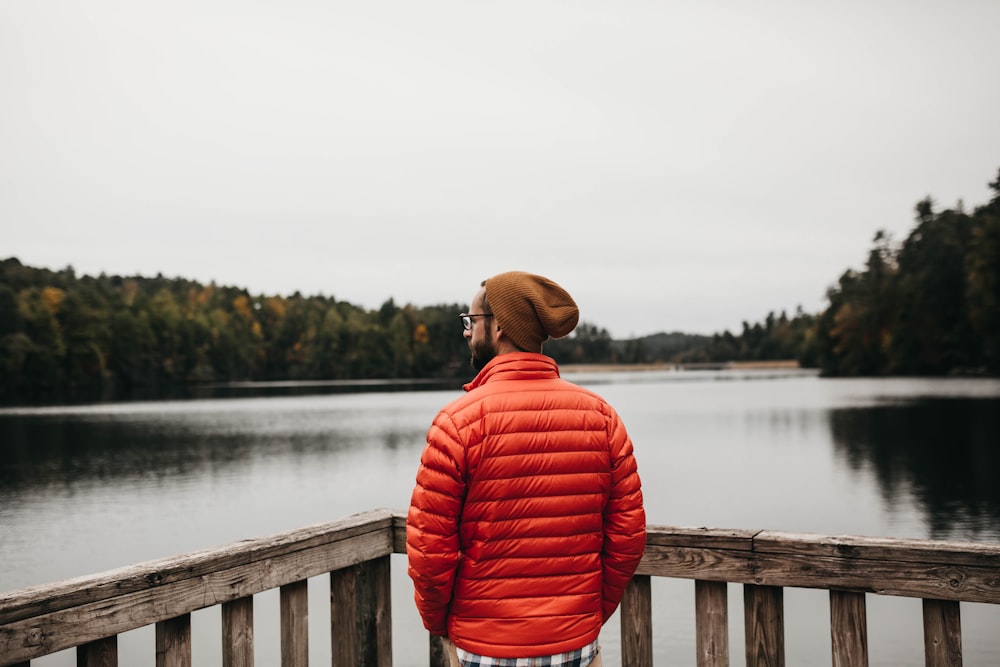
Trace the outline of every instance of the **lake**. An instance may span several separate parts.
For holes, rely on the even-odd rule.
[[[0,592],[320,523],[375,508],[406,510],[427,428],[436,411],[462,391],[381,386],[352,391],[350,387],[271,387],[266,397],[233,390],[227,398],[0,410]],[[1000,379],[824,379],[804,370],[745,371],[651,371],[566,374],[566,378],[600,392],[618,409],[635,444],[649,524],[1000,542]],[[924,664],[920,601],[867,596],[871,666]],[[656,664],[694,664],[694,583],[653,579]],[[785,589],[786,661],[788,665],[830,665],[829,610],[826,592]],[[427,638],[414,609],[403,555],[393,557],[394,665],[427,665]],[[1000,665],[1000,605],[961,604],[965,665]],[[257,665],[277,665],[278,595],[271,592],[256,597],[255,614]],[[310,586],[311,665],[330,664],[325,578]],[[193,614],[194,664],[221,664],[219,608]],[[152,627],[121,635],[118,646],[122,665],[154,665]],[[742,665],[742,586],[730,584],[731,660]],[[618,664],[617,614],[601,633],[608,666]],[[32,665],[74,665],[74,652],[65,650]]]

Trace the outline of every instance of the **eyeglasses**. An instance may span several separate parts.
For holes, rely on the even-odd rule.
[[[491,317],[494,315],[491,313],[471,314],[465,313],[461,313],[460,315],[464,329],[469,330],[471,329],[474,318],[479,317]]]

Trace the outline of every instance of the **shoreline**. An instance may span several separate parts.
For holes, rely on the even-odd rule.
[[[615,364],[567,364],[559,366],[560,372],[566,374],[635,371],[676,371],[709,370],[797,370],[802,368],[797,360],[773,360],[771,361],[740,361],[693,363],[667,363]]]

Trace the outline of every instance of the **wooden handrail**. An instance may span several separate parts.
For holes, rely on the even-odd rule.
[[[1000,544],[821,535],[800,533],[649,526],[646,552],[637,572],[646,575],[771,586],[848,590],[906,597],[990,603],[1000,603]]]
[[[0,594],[0,665],[10,665],[75,646],[86,646],[132,629],[157,624],[157,631],[168,629],[159,625],[203,608],[234,603],[261,592],[293,584],[324,573],[349,571],[352,566],[366,566],[393,553],[393,514],[387,511],[373,511],[329,523],[118,569],[104,573]],[[224,624],[224,632],[231,631],[234,643],[223,648],[237,657],[246,648],[238,642],[246,611],[238,606],[226,608],[231,625]],[[106,647],[84,650],[88,653],[108,651]]]
[[[339,634],[334,637],[333,665],[391,665],[390,554],[405,553],[405,515],[380,509],[328,523],[87,576],[0,594],[0,667],[27,665],[34,658],[77,646],[78,665],[117,665],[117,635],[135,628],[155,625],[157,667],[190,666],[190,613],[221,604],[223,611],[223,660],[226,665],[252,664],[253,594],[279,588],[283,667],[307,664],[306,592],[308,578],[330,572],[332,625]],[[838,667],[868,665],[865,593],[923,599],[926,665],[961,664],[960,601],[1000,604],[1000,544],[988,544],[757,531],[649,526],[646,552],[621,606],[622,665],[652,666],[651,577],[695,579],[695,601],[697,664],[704,667],[729,665],[727,583],[744,584],[745,659],[749,665],[784,665],[783,589],[789,586],[830,590],[832,662]],[[428,657],[433,667],[443,665],[443,655],[432,638]]]

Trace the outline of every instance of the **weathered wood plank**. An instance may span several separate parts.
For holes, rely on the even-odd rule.
[[[331,573],[331,633],[333,652],[332,667],[392,667],[391,634],[391,593],[390,558],[387,554],[381,558],[367,561]]]
[[[433,635],[429,635],[429,667],[450,667],[450,663],[443,637]]]
[[[177,556],[142,563],[100,573],[8,592],[0,593],[0,625],[42,614],[148,589],[187,579],[196,578],[239,566],[263,562],[313,548],[322,547],[370,533],[387,534],[386,543],[391,551],[392,514],[384,509],[354,515],[337,521],[307,527],[271,536],[246,540]]]
[[[627,586],[620,607],[622,664],[637,667],[652,667],[652,624],[651,577],[643,575],[635,575]]]
[[[723,549],[648,545],[637,572],[646,575],[776,586],[850,590],[908,597],[942,599],[989,603],[1000,603],[1000,566],[976,565],[941,565],[950,554],[939,555],[932,551],[924,552],[929,562],[921,563],[912,561],[913,551],[906,551],[906,560],[895,560],[891,550],[868,551],[862,559],[857,551],[838,556],[827,544],[797,552],[792,544],[783,551],[776,549],[769,552],[751,552]]]
[[[753,552],[692,547],[680,547],[648,545],[636,572],[643,575],[683,578],[710,581],[727,581],[737,583],[755,583]]]
[[[156,667],[191,667],[192,663],[191,654],[191,614],[184,614],[177,617],[155,623],[155,632]]]
[[[926,599],[923,602],[923,615],[925,658],[925,667],[961,667],[963,660],[959,602]]]
[[[776,586],[851,590],[898,596],[990,603],[1000,603],[1000,569],[964,565],[958,566],[942,566],[936,563],[920,564],[909,561],[855,559],[782,554],[756,554],[754,561],[754,581],[759,584]]]
[[[868,658],[866,603],[864,593],[840,591],[830,591],[832,658],[833,667],[868,667]]]
[[[696,639],[697,667],[729,667],[728,627],[728,584],[724,582],[711,582],[696,579],[695,586]]]
[[[736,551],[752,551],[754,537],[759,531],[753,530],[666,526],[651,525],[647,527],[647,544],[659,546],[694,547],[713,549],[722,549]]]
[[[781,587],[746,585],[744,589],[744,608],[746,664],[751,667],[785,667],[784,637],[783,591]]]
[[[392,628],[391,561],[388,555],[381,558],[364,563],[373,580],[371,586],[371,598],[368,602],[371,611],[366,614],[374,625],[369,628],[369,641],[373,636],[377,654],[375,662],[365,664],[373,664],[379,667],[392,667],[393,663],[392,654]]]
[[[68,609],[64,609],[0,626],[0,654],[11,661],[29,659],[82,644],[112,633],[117,634],[207,607],[244,597],[374,558],[385,557],[391,550],[389,527],[379,532],[364,532],[350,538],[295,552],[261,563],[256,562],[217,572],[209,572],[197,578],[189,578]]]
[[[406,514],[397,514],[392,515],[393,545],[393,552],[399,554],[406,554],[406,527],[407,519]]]
[[[112,636],[94,641],[77,647],[76,653],[77,661],[77,667],[118,667],[118,653],[117,636]]]
[[[281,667],[308,667],[308,580],[302,580],[280,587],[280,619]]]
[[[222,667],[253,667],[254,663],[253,606],[253,597],[245,597],[222,604]]]
[[[761,531],[754,536],[754,551],[760,553],[799,554],[805,556],[823,556],[843,559],[876,560],[886,559],[899,563],[911,563],[922,564],[936,563],[942,566],[968,566],[992,568],[1000,568],[1000,544],[853,536],[835,536],[818,534],[775,531]]]

